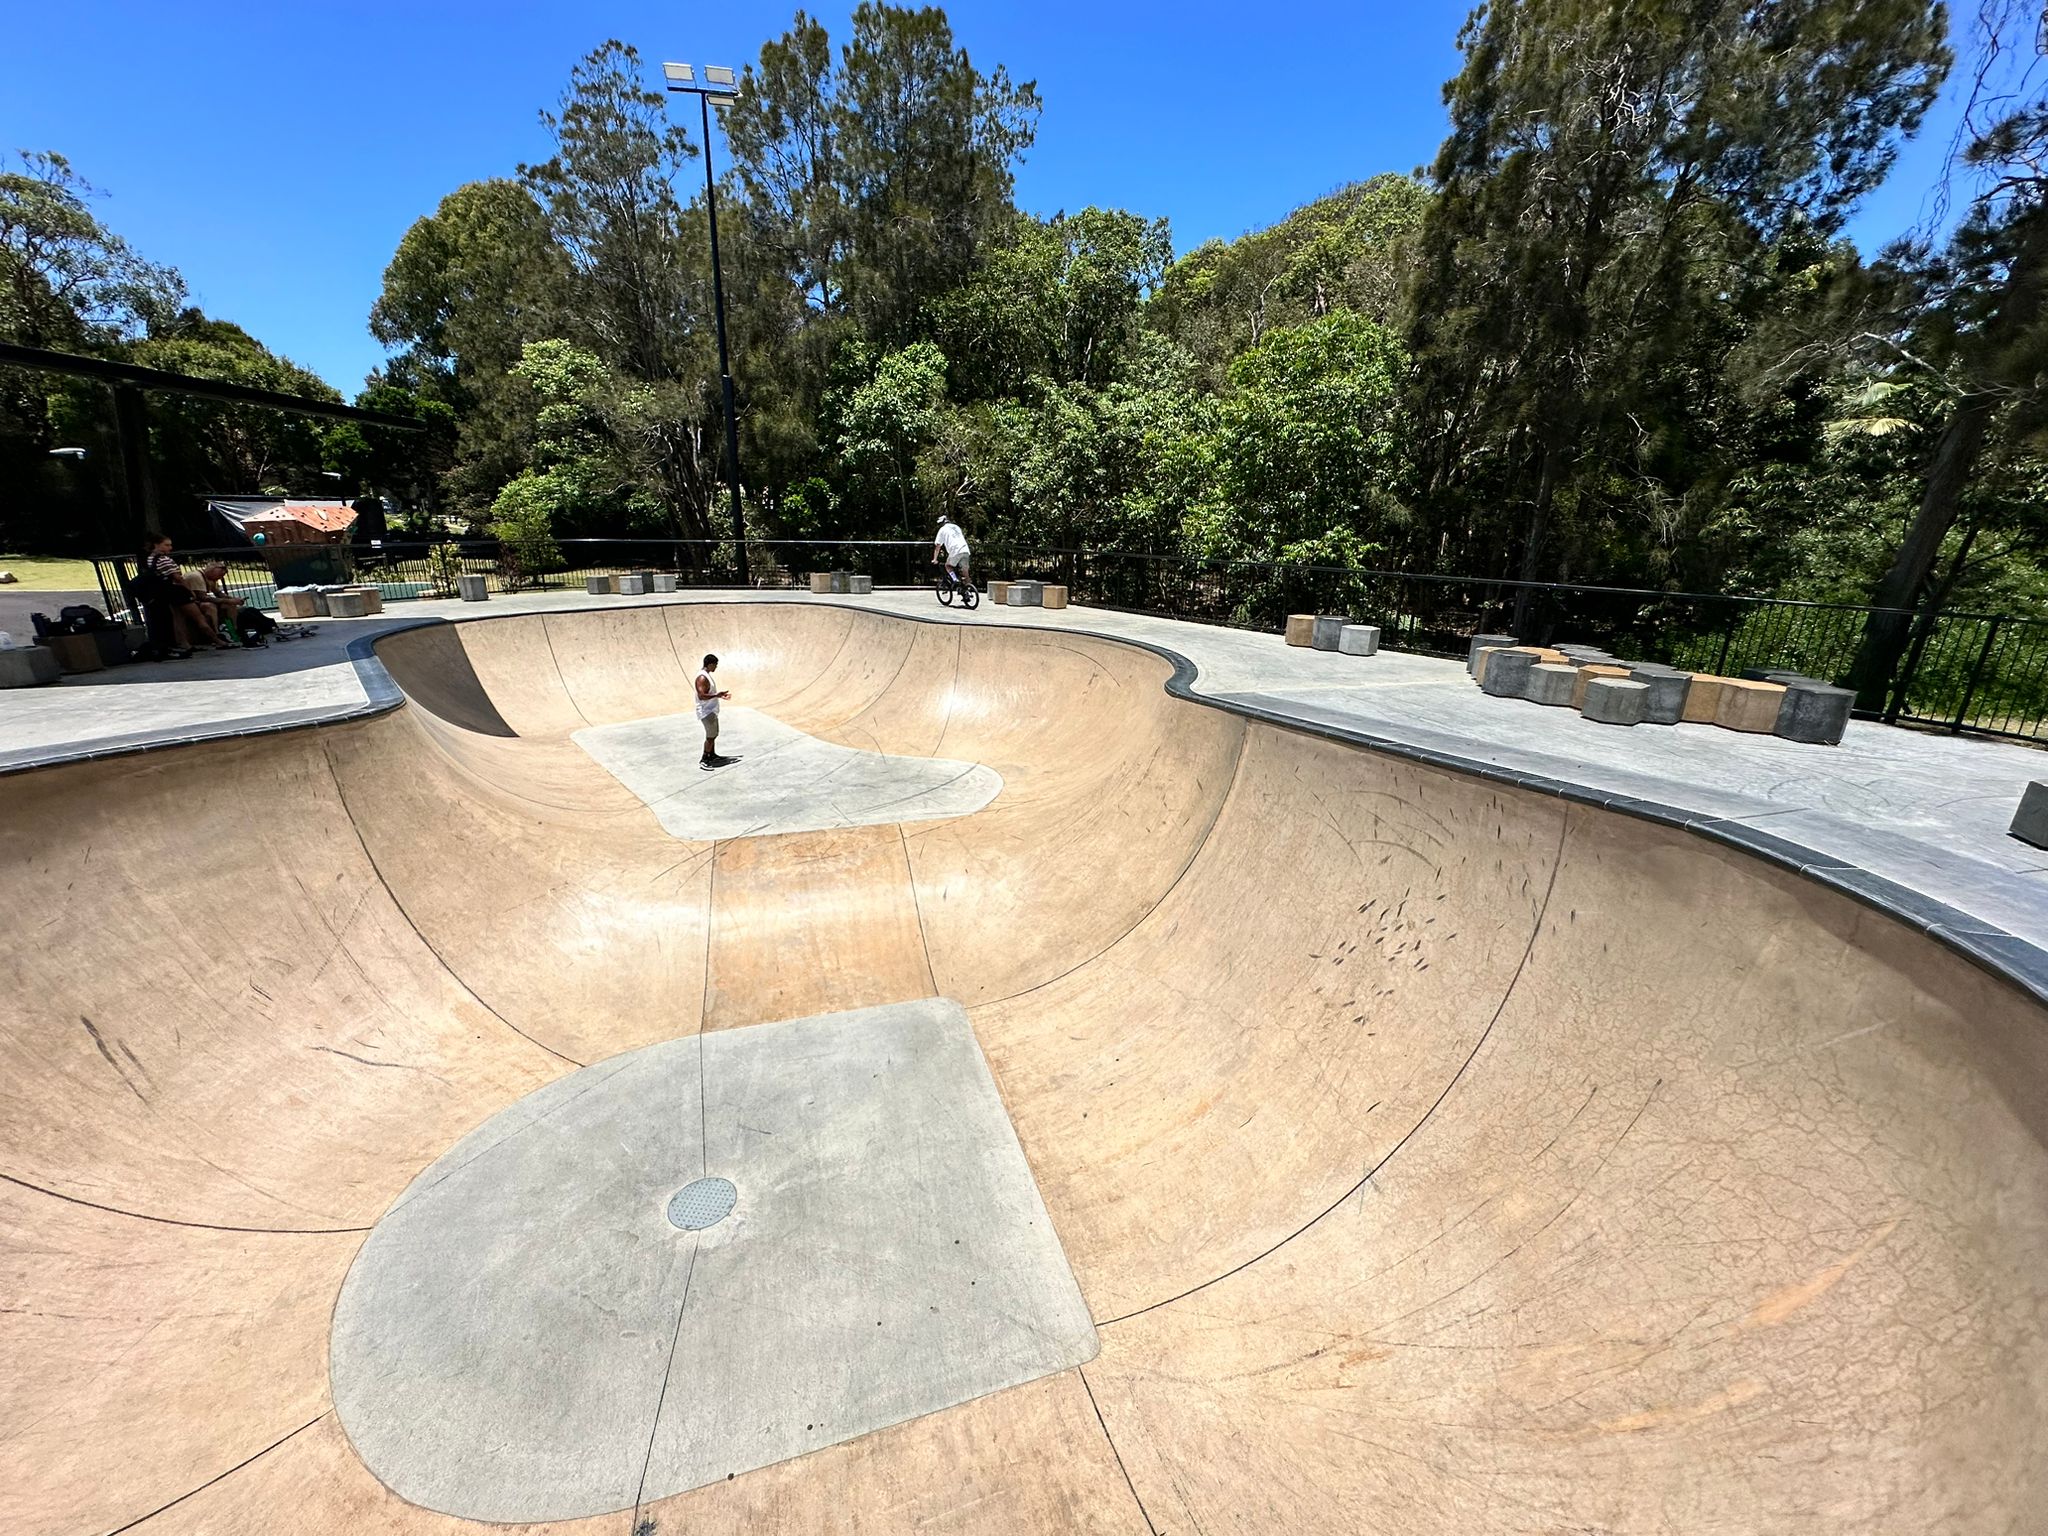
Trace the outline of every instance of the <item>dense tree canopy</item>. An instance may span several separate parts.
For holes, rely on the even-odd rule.
[[[1986,0],[1956,31],[1929,0],[1492,0],[1466,24],[1442,148],[1425,177],[1373,172],[1243,236],[1177,254],[1164,218],[1111,206],[1033,214],[1016,206],[1016,174],[1038,131],[1038,91],[964,49],[944,11],[868,2],[840,40],[805,12],[762,48],[713,134],[746,518],[758,536],[921,538],[942,510],[982,538],[1245,561],[1309,562],[1921,604],[1929,598],[2028,609],[2048,605],[2048,394],[2048,124],[2025,0]],[[327,469],[545,563],[558,536],[642,533],[719,537],[725,472],[699,119],[671,108],[635,50],[607,41],[578,63],[544,123],[550,157],[452,190],[399,241],[368,323],[391,355],[361,398],[431,424],[421,435],[257,423],[227,411],[164,413],[160,447],[182,489],[250,488]],[[28,155],[0,170],[0,335],[118,353],[315,394],[322,386],[236,329],[189,311],[176,275],[141,259],[96,219],[90,190],[57,155]],[[1954,233],[1860,252],[1840,237],[1844,218],[1891,167],[1949,70],[1954,50],[1977,75],[1954,160]],[[24,457],[92,424],[66,390],[5,379],[0,449]],[[1881,679],[1914,634],[1875,626],[1866,671]]]

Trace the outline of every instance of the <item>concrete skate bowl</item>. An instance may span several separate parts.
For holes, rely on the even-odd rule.
[[[0,1529],[13,1533],[482,1532],[492,1525],[394,1493],[335,1407],[329,1348],[345,1278],[407,1186],[478,1128],[589,1064],[776,1021],[940,996],[963,1005],[1100,1345],[1086,1362],[873,1429],[685,1491],[631,1490],[617,1508],[519,1525],[523,1531],[1684,1532],[2030,1532],[2048,1523],[2048,1043],[2034,1002],[1904,925],[1814,883],[1686,833],[1266,724],[1171,695],[1160,656],[1069,632],[920,624],[829,605],[732,603],[496,619],[393,634],[378,649],[409,702],[370,720],[50,769],[0,780],[0,856],[10,911],[0,939]],[[714,649],[738,701],[829,744],[987,765],[1003,788],[973,815],[689,843],[575,743],[581,729],[687,710],[693,663]],[[831,1353],[793,1297],[753,1320],[785,1358]],[[684,1398],[701,1361],[669,1353],[664,1392]]]

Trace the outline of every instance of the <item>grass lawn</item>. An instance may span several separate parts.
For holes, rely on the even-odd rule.
[[[0,591],[97,591],[97,583],[91,561],[52,557],[0,554],[0,571],[13,572],[19,582],[0,586]]]

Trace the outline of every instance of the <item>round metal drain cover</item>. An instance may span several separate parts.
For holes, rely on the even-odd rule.
[[[687,1231],[704,1230],[723,1220],[735,1207],[737,1192],[733,1182],[721,1177],[707,1177],[696,1180],[677,1191],[672,1197],[667,1208],[668,1219],[677,1228]]]

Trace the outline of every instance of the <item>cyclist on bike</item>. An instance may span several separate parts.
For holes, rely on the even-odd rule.
[[[932,552],[932,563],[936,565],[942,562],[955,581],[964,583],[970,579],[971,552],[968,540],[958,525],[952,521],[949,515],[941,514]]]

